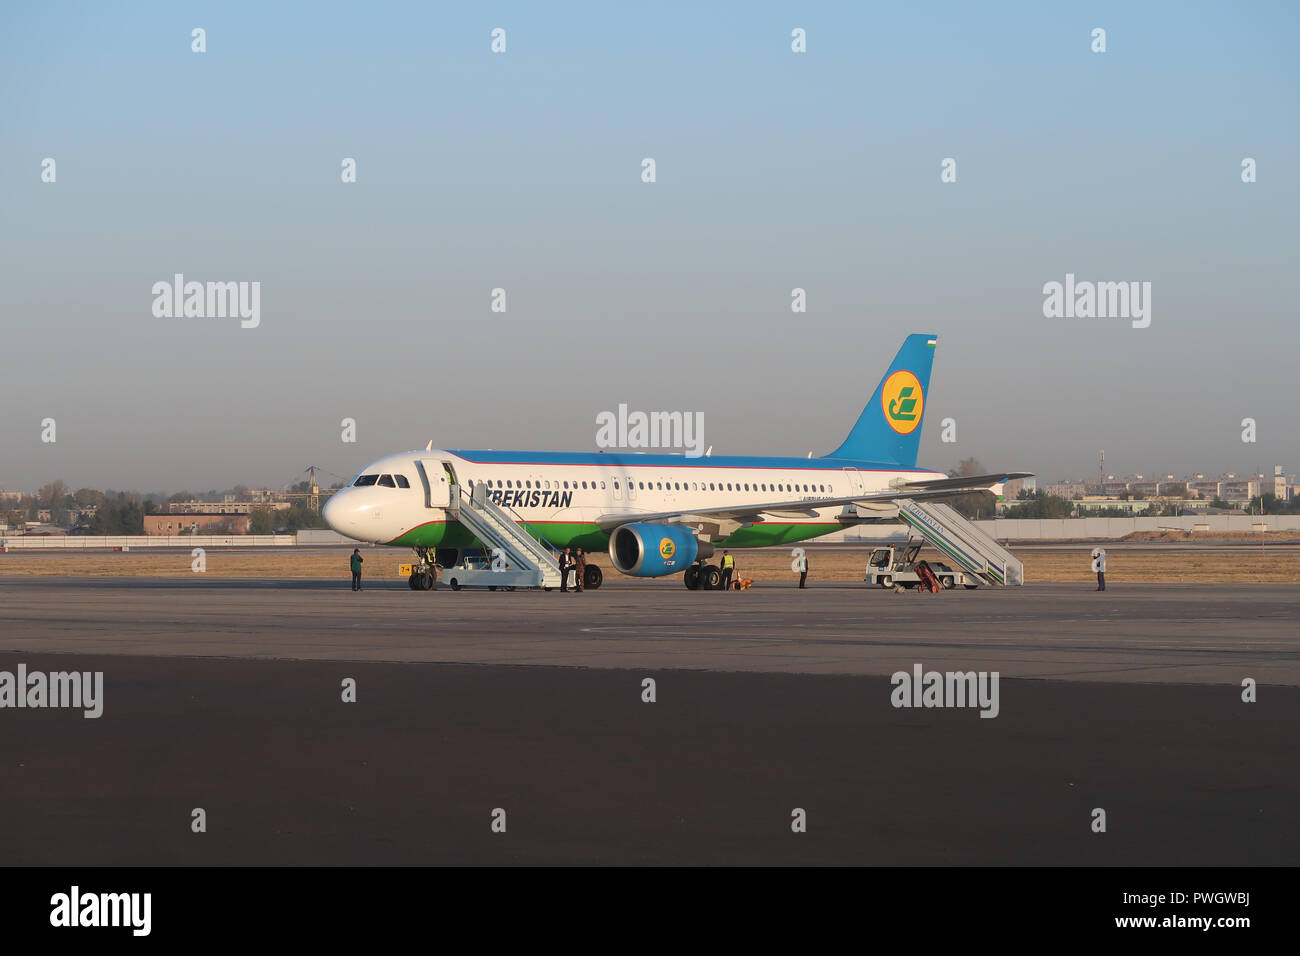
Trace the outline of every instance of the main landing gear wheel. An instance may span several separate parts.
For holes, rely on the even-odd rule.
[[[721,572],[717,566],[707,565],[701,568],[699,572],[699,577],[700,585],[703,589],[710,590],[715,590],[720,588]]]
[[[436,580],[433,573],[429,571],[419,573],[419,578],[418,585],[421,590],[429,591],[435,589]]]
[[[585,569],[583,582],[586,589],[590,590],[594,590],[599,588],[603,582],[603,573],[600,567],[592,564],[587,564]]]
[[[697,590],[700,586],[700,570],[698,566],[692,565],[685,570],[684,577],[684,583],[686,587],[691,590]]]
[[[419,590],[420,586],[417,581],[418,575],[415,571],[408,576],[408,587],[413,590]]]

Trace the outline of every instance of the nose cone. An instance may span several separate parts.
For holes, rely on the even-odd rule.
[[[322,516],[327,525],[333,530],[345,536],[359,540],[367,540],[363,532],[362,519],[365,513],[352,489],[345,489],[331,496],[322,510]]]

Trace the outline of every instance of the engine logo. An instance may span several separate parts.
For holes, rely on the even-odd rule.
[[[882,407],[887,421],[891,428],[898,433],[906,435],[915,430],[920,423],[924,403],[923,390],[917,377],[909,371],[901,370],[893,373],[886,380],[881,390]]]
[[[661,539],[659,547],[659,553],[664,560],[672,559],[675,554],[675,545],[671,538],[665,537]]]

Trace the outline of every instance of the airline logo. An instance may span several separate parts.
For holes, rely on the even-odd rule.
[[[921,421],[924,399],[922,387],[917,377],[909,371],[901,370],[895,372],[888,377],[882,388],[882,407],[886,420],[892,429],[901,435],[909,434],[917,428]]]
[[[665,537],[660,540],[659,551],[662,558],[666,561],[672,559],[675,553],[675,544],[670,538]]]

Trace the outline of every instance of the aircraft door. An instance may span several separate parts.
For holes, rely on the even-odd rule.
[[[425,507],[430,508],[448,508],[451,501],[451,480],[448,471],[440,461],[429,459],[420,459],[418,463],[425,492]]]
[[[842,469],[848,482],[848,495],[860,493],[864,493],[864,489],[861,474],[857,468],[847,467]]]

